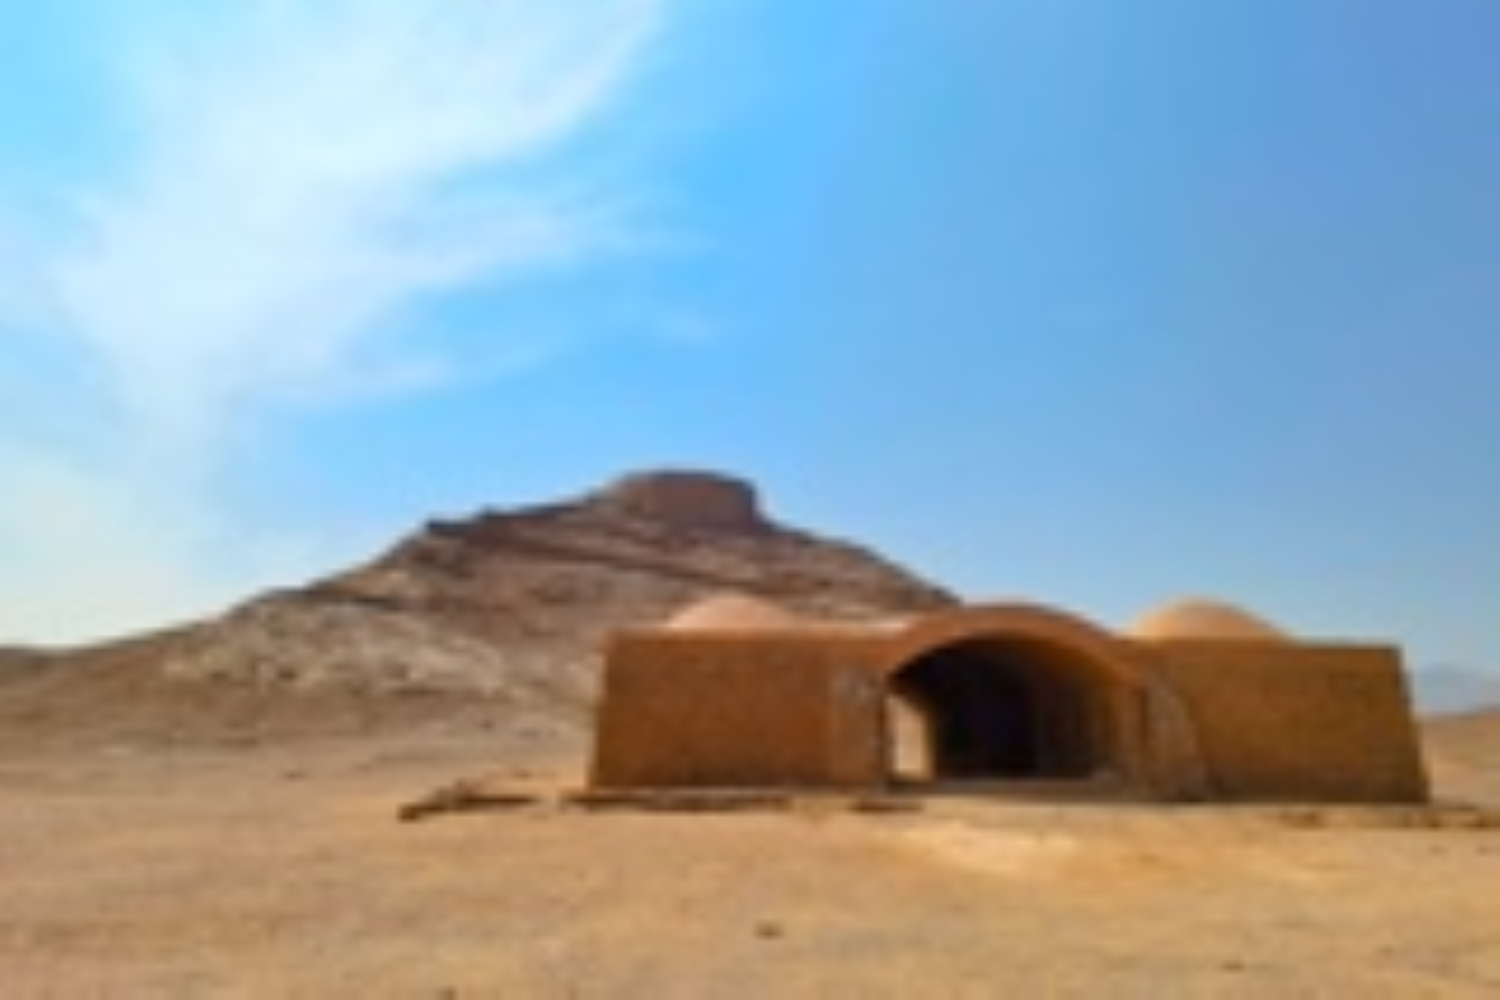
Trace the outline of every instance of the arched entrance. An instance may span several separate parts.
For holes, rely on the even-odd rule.
[[[926,765],[933,780],[1025,778],[1090,778],[1110,769],[1111,741],[1107,692],[1097,672],[1064,648],[1021,638],[980,638],[943,647],[921,656],[892,678],[892,693],[912,708],[922,725]]]
[[[1140,701],[1130,666],[1120,658],[1111,639],[1084,622],[1041,609],[1011,607],[992,609],[967,609],[926,624],[901,643],[886,668],[888,758],[893,779],[899,782],[1030,781],[1060,782],[1131,781],[1139,776]]]

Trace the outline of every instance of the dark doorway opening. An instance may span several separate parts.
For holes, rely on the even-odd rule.
[[[891,706],[892,763],[898,779],[925,781],[1009,780],[1066,780],[1096,778],[1110,770],[1111,743],[1107,676],[1085,655],[1061,645],[1024,638],[977,639],[944,647],[921,656],[897,672],[892,679],[893,700],[904,705],[900,713]],[[912,739],[921,740],[921,747],[910,747]]]

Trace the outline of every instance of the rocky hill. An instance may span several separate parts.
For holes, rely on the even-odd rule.
[[[698,599],[728,591],[766,598],[795,609],[837,618],[887,617],[943,606],[953,597],[864,549],[780,525],[763,513],[753,486],[733,479],[702,473],[666,472],[631,476],[586,496],[561,503],[432,523],[368,564],[300,589],[272,593],[178,635],[162,647],[161,670],[170,677],[311,690],[343,689],[364,692],[472,692],[523,703],[584,704],[592,693],[600,648],[607,635],[623,627],[660,621]]]

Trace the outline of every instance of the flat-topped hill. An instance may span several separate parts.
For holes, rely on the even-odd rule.
[[[519,707],[575,711],[590,701],[602,642],[619,628],[662,621],[705,598],[727,592],[772,602],[793,612],[842,619],[882,618],[951,604],[951,595],[865,548],[787,526],[764,513],[753,485],[720,474],[670,471],[633,474],[578,497],[536,506],[433,521],[365,564],[311,584],[258,597],[219,617],[170,633],[37,659],[14,652],[11,660],[53,664],[43,688],[61,690],[131,671],[144,683],[154,676],[184,681],[228,681],[260,691],[473,695]]]

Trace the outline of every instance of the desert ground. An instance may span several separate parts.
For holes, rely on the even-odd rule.
[[[1500,994],[1500,831],[1479,807],[1500,807],[1500,712],[1429,723],[1427,747],[1443,810],[1177,806],[956,795],[901,800],[899,810],[863,811],[840,799],[800,798],[778,807],[698,811],[578,807],[552,797],[582,782],[587,732],[578,719],[515,720],[505,704],[420,697],[297,696],[120,681],[0,682],[0,995],[7,997],[498,997],[1491,996]],[[400,807],[460,778],[541,796],[534,804],[400,821]]]

